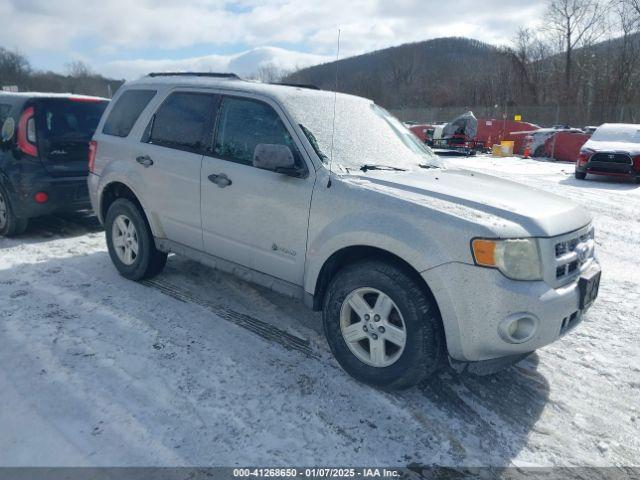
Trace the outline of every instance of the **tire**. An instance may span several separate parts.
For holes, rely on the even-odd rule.
[[[8,237],[20,235],[24,233],[28,225],[28,219],[16,217],[8,195],[6,191],[2,185],[0,185],[0,237]]]
[[[323,306],[323,321],[326,338],[335,357],[344,370],[359,381],[386,390],[401,390],[417,384],[433,373],[441,366],[445,348],[441,318],[434,300],[404,270],[393,264],[377,261],[363,261],[341,269],[329,284]],[[350,306],[348,300],[363,299],[369,308],[376,307],[380,296],[377,291],[392,301],[391,313],[384,319],[369,318],[368,326],[373,327],[374,335],[371,328],[367,328],[366,337],[359,341],[366,334],[360,332],[360,325],[367,326],[367,321]],[[384,337],[382,363],[374,367],[374,356],[371,350],[372,342],[378,342]],[[398,335],[398,329],[405,332],[405,344],[402,348],[388,340],[390,334]],[[348,322],[351,329],[346,331],[355,341],[347,342],[342,332]],[[375,308],[370,311],[370,315],[385,310]],[[380,326],[388,328],[379,334]]]
[[[157,250],[150,228],[138,206],[128,199],[119,198],[109,208],[105,220],[106,238],[109,254],[113,263],[121,275],[126,278],[135,281],[155,276],[163,270],[167,260],[167,254]]]
[[[576,170],[575,173],[575,178],[579,180],[585,180],[587,175],[587,173],[585,172],[581,172]]]

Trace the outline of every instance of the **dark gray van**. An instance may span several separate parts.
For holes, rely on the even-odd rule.
[[[0,236],[20,235],[26,228],[29,218],[64,211],[77,211],[90,207],[86,183],[88,167],[89,142],[108,103],[104,98],[64,94],[35,93],[31,92],[19,93],[0,92],[0,123],[3,132],[0,141]]]

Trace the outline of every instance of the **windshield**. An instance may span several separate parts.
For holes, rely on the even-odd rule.
[[[603,125],[596,130],[591,139],[595,141],[619,142],[632,143],[640,143],[640,126],[632,125]]]
[[[333,144],[333,164],[349,170],[384,168],[411,170],[426,166],[441,167],[442,165],[437,156],[398,120],[383,109],[370,101],[361,98],[344,95],[338,95],[335,107],[335,133],[332,140],[334,101],[334,93],[325,92],[321,94],[286,98],[284,102],[289,110],[296,119],[316,152],[325,163],[330,158]]]

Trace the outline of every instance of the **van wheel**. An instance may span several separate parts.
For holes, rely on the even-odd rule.
[[[167,254],[156,249],[153,237],[150,228],[138,207],[128,199],[119,198],[109,208],[105,219],[106,239],[109,253],[112,261],[122,276],[131,280],[139,280],[152,277],[160,273],[163,269],[167,260]]]
[[[364,261],[344,268],[331,281],[324,299],[323,317],[324,329],[330,348],[343,369],[359,381],[388,390],[397,390],[413,386],[435,372],[441,365],[444,352],[444,339],[440,315],[433,299],[408,275],[395,265],[376,261]]]
[[[575,178],[581,180],[587,179],[586,178],[587,175],[586,172],[581,172],[576,170],[575,173]]]
[[[13,236],[20,235],[25,232],[28,225],[28,219],[20,218],[16,217],[5,189],[0,184],[0,236],[8,237]]]

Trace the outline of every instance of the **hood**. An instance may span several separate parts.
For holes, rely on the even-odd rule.
[[[482,223],[493,231],[497,237],[522,236],[551,237],[573,231],[585,226],[591,221],[591,217],[583,208],[564,198],[518,183],[492,176],[464,170],[448,168],[401,172],[374,171],[353,178],[359,185],[401,198],[478,223]]]
[[[597,152],[618,153],[627,153],[633,156],[640,155],[640,144],[633,142],[623,142],[601,141],[590,139],[583,145],[582,149],[590,149]]]

